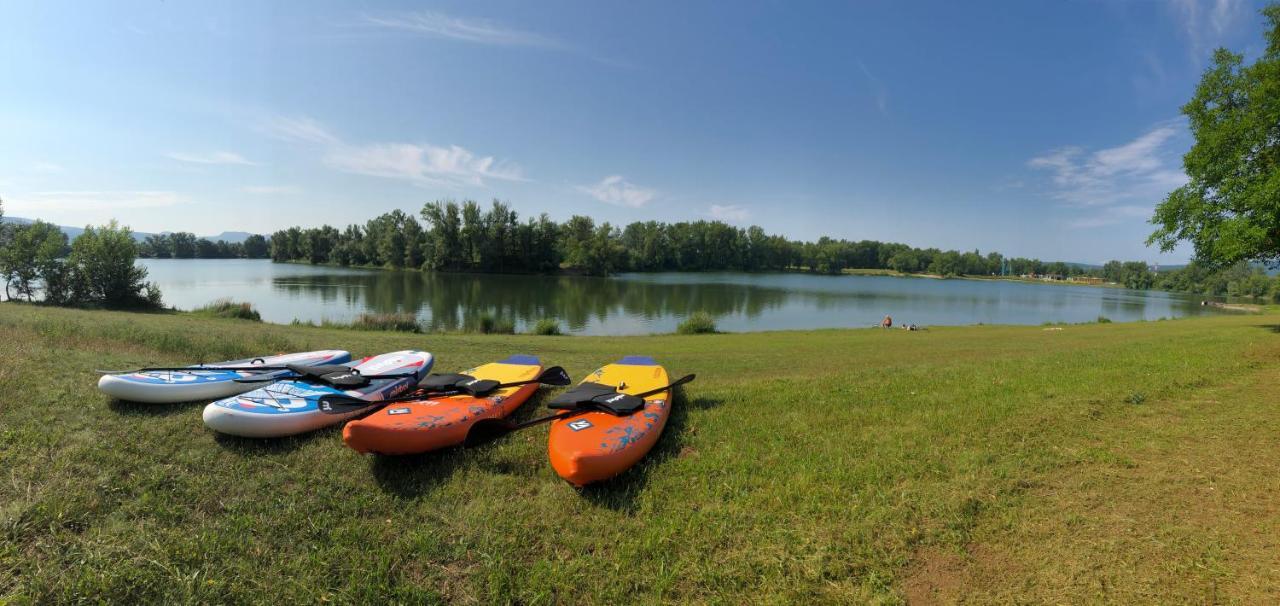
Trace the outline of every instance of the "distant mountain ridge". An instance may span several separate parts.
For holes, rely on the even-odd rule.
[[[236,231],[225,231],[219,234],[211,236],[197,236],[201,239],[206,239],[213,242],[224,241],[231,244],[244,242],[252,234],[248,232]],[[69,240],[73,240],[85,232],[83,228],[67,226],[58,226],[61,231],[67,235]],[[34,220],[20,217],[7,217],[2,218],[2,222],[22,225],[34,223]],[[167,235],[174,232],[162,232],[158,234],[147,232],[135,232],[133,234],[134,239],[140,242],[153,235]]]

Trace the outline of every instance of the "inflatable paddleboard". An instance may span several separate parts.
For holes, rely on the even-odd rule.
[[[234,380],[270,372],[216,370],[220,367],[281,366],[289,364],[309,365],[340,364],[351,361],[350,352],[338,350],[325,350],[229,361],[192,366],[200,370],[164,371],[149,371],[101,376],[98,386],[103,393],[120,400],[148,403],[171,403],[218,399],[249,391],[261,385],[239,383]],[[288,375],[288,371],[275,371]]]
[[[486,396],[457,395],[391,404],[369,416],[349,422],[343,429],[343,441],[358,452],[391,455],[416,454],[461,444],[471,426],[480,419],[506,417],[521,406],[540,386],[536,383],[500,389]],[[503,384],[535,379],[544,370],[537,356],[515,355],[499,362],[482,365],[460,373],[478,379],[496,381]]]
[[[250,438],[269,438],[293,435],[340,423],[365,411],[359,409],[343,414],[330,414],[319,411],[319,398],[328,395],[345,396],[375,402],[397,396],[415,387],[428,373],[434,361],[432,354],[413,349],[366,358],[347,365],[364,376],[407,375],[396,378],[370,378],[367,385],[344,389],[321,383],[294,379],[287,379],[250,392],[211,403],[203,411],[203,421],[209,428],[222,433]]]
[[[575,486],[582,486],[613,477],[627,470],[644,457],[656,443],[664,428],[670,413],[671,390],[647,396],[643,408],[629,415],[619,416],[604,412],[589,412],[553,422],[549,432],[548,450],[552,466],[561,477]],[[596,383],[615,387],[620,393],[639,394],[669,384],[667,371],[648,356],[628,356],[615,363],[604,366],[585,378],[583,383]]]

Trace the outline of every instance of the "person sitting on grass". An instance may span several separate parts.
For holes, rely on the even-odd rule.
[[[886,315],[880,324],[881,328],[892,328],[893,322],[891,316]]]

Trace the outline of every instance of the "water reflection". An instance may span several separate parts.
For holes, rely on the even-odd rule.
[[[484,313],[514,319],[520,331],[543,318],[556,318],[568,331],[583,334],[639,334],[671,331],[686,315],[702,309],[714,315],[722,330],[737,331],[870,326],[889,313],[898,321],[930,325],[989,323],[1022,324],[1094,321],[1100,314],[1118,322],[1216,312],[1199,306],[1196,298],[1176,294],[1090,287],[986,281],[779,274],[635,274],[606,278],[575,276],[517,276],[374,271],[228,260],[147,260],[151,278],[160,284],[168,304],[187,309],[224,297],[253,302],[269,322],[287,322],[294,319],[347,321],[364,312],[412,312],[432,330],[460,330]]]

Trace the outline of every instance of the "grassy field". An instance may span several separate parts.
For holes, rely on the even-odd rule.
[[[614,338],[397,334],[274,325],[180,314],[151,315],[63,310],[0,303],[0,603],[95,601],[122,603],[657,603],[990,603],[1274,603],[1280,599],[1280,410],[1280,317],[1245,315],[1143,323],[1042,327],[938,328],[923,332],[856,330]],[[361,456],[343,446],[337,428],[278,442],[216,436],[200,424],[200,405],[141,405],[109,402],[95,390],[95,369],[214,360],[262,353],[333,347],[367,354],[412,347],[432,350],[442,373],[523,351],[564,366],[576,377],[625,354],[652,354],[675,375],[697,372],[699,379],[678,396],[670,426],[647,461],[614,481],[580,491],[559,480],[547,463],[544,427],[484,448],[396,459]],[[521,419],[542,413],[528,404]]]

